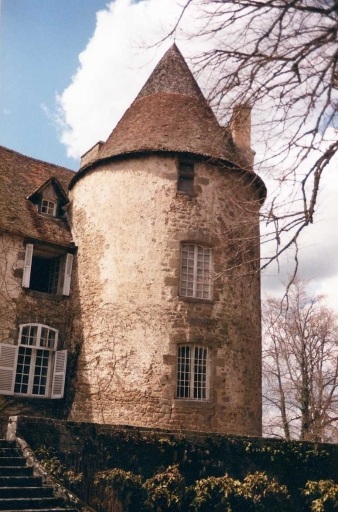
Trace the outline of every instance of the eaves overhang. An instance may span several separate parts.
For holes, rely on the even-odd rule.
[[[94,171],[98,168],[116,161],[138,158],[147,155],[156,155],[172,157],[190,158],[205,162],[208,162],[213,165],[224,167],[234,172],[240,173],[244,178],[249,180],[255,187],[258,193],[259,201],[261,205],[264,203],[267,194],[267,190],[263,180],[252,170],[243,168],[229,159],[216,158],[209,155],[186,151],[174,151],[162,150],[145,149],[141,150],[117,155],[114,155],[93,161],[83,167],[74,175],[69,184],[68,189],[71,190],[78,181],[84,177],[90,172]]]

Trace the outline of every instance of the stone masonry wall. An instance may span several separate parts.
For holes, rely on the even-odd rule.
[[[75,398],[70,416],[71,420],[252,435],[261,435],[261,364],[259,258],[258,203],[256,189],[239,172],[202,162],[195,162],[194,194],[190,196],[177,193],[177,158],[152,155],[113,162],[91,172],[77,182],[71,193],[72,206],[70,214],[75,242],[78,247],[78,293],[83,344],[78,367]],[[177,343],[201,343],[211,349],[211,395],[208,401],[175,399]],[[214,276],[212,301],[188,299],[178,297],[181,242],[199,243],[213,248]]]
[[[22,279],[25,254],[24,238],[3,234],[0,238],[0,343],[17,344],[20,324],[29,323],[41,323],[57,329],[59,333],[59,349],[70,348],[70,344],[74,311],[69,298],[51,295],[22,288]],[[0,395],[0,424],[6,424],[8,416],[18,414],[29,414],[53,417],[64,417],[65,401],[35,398],[25,398]]]

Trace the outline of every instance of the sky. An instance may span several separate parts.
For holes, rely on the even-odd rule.
[[[180,13],[181,0],[0,0],[0,144],[32,157],[68,167],[75,170],[79,168],[80,156],[100,140],[105,140],[137,94],[162,55],[173,42],[172,38],[159,42],[172,28]],[[336,223],[338,216],[338,175],[333,165],[323,183],[317,207],[315,224],[307,229],[301,240],[300,263],[300,277],[311,281],[311,290],[328,295],[328,305],[338,311],[338,237]],[[292,255],[288,254],[280,260],[280,273],[275,265],[269,267],[262,277],[263,295],[281,293],[293,266]],[[201,48],[205,49],[211,42],[203,39],[192,41],[183,36],[190,26],[198,27],[201,22],[193,12],[188,19],[183,20],[182,29],[176,33],[176,42],[187,60]],[[207,76],[200,84],[205,93],[207,88]]]

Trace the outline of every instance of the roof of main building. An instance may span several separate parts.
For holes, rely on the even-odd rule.
[[[28,198],[45,183],[54,177],[66,192],[68,185],[74,174],[72,170],[31,158],[4,147],[0,145],[0,231],[10,233],[51,243],[70,247],[72,238],[69,228],[65,220],[51,218],[41,215],[33,204]]]

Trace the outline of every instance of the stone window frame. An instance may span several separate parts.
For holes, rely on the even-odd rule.
[[[198,342],[194,343],[190,342],[177,343],[176,364],[175,399],[180,403],[209,403],[211,400],[211,378],[212,356],[212,348],[208,345]]]
[[[181,299],[191,301],[213,302],[213,285],[212,281],[213,265],[213,246],[202,242],[187,240],[180,241],[179,283],[179,290],[178,294]],[[192,280],[187,279],[183,279],[184,274],[189,272],[189,267],[185,273],[183,270],[183,253],[185,246],[194,246],[194,261],[192,271],[193,273]],[[201,270],[204,279],[205,268],[198,265],[199,249],[202,249],[202,254],[204,258],[206,252],[209,252],[209,267],[207,271],[209,275],[207,284],[204,288],[202,282],[202,296],[198,296],[199,294],[198,286],[201,284],[198,278]],[[191,289],[192,284],[192,295],[188,295],[189,291],[188,286]]]
[[[17,345],[0,343],[0,394],[26,398],[43,399],[47,398],[58,399],[63,397],[64,392],[67,358],[67,350],[57,350],[58,344],[58,330],[48,325],[37,323],[28,323],[19,325],[19,333]]]

